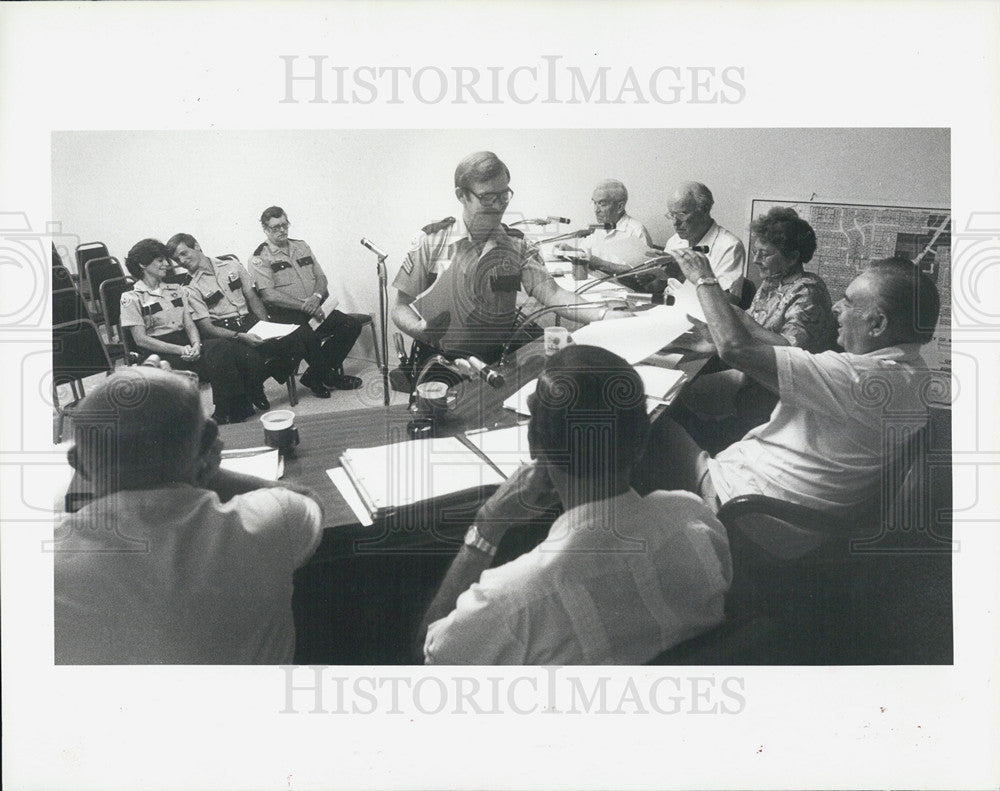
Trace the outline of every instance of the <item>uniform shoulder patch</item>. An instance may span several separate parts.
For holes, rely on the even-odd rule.
[[[447,217],[438,222],[427,225],[421,229],[424,233],[429,235],[446,229],[452,226],[456,221],[454,217]]]
[[[252,256],[259,256],[266,246],[266,242],[263,242],[253,251]]]
[[[519,229],[512,228],[506,225],[502,224],[504,231],[508,236],[519,239],[524,239],[524,233]]]

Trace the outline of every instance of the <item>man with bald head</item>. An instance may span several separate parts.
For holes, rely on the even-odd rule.
[[[571,244],[558,245],[559,249],[570,251],[575,250],[583,254],[591,268],[611,274],[619,274],[627,271],[643,261],[645,251],[652,243],[649,233],[642,223],[625,213],[629,193],[621,180],[607,179],[598,183],[593,192],[592,199],[596,223],[604,227],[595,229],[592,234]],[[629,246],[627,239],[637,240],[636,244]]]
[[[894,456],[904,438],[927,423],[934,375],[921,356],[919,346],[931,341],[941,308],[936,285],[911,262],[901,256],[873,261],[848,285],[843,298],[832,307],[838,324],[838,342],[845,352],[826,351],[815,355],[799,347],[778,345],[759,333],[759,325],[731,304],[703,253],[680,250],[674,255],[688,280],[694,281],[712,341],[721,360],[779,396],[778,404],[768,422],[749,431],[743,438],[711,458],[674,421],[658,420],[642,470],[644,489],[667,488],[694,490],[715,507],[739,495],[761,494],[838,515],[856,512],[871,504],[879,494],[883,464]]]
[[[221,445],[216,424],[203,416],[196,383],[180,374],[153,367],[133,367],[115,373],[84,398],[74,415],[74,444],[69,453],[70,463],[91,488],[96,499],[58,525],[55,537],[55,662],[61,664],[278,664],[292,662],[295,638],[291,607],[293,572],[311,556],[320,541],[321,507],[312,495],[279,484],[219,469]]]
[[[723,290],[728,292],[735,300],[739,300],[745,275],[746,261],[745,247],[740,239],[719,225],[710,214],[715,201],[709,188],[698,182],[685,182],[678,186],[669,200],[667,217],[673,224],[676,233],[665,244],[665,252],[696,247],[705,247],[712,271]]]

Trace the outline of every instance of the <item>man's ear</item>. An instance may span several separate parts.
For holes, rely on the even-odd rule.
[[[200,440],[199,458],[203,457],[212,450],[219,433],[218,425],[214,419],[210,417],[205,420]]]
[[[882,311],[876,309],[870,317],[870,334],[874,339],[886,333],[889,329],[887,316]]]

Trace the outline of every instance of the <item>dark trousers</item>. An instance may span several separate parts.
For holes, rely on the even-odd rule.
[[[236,344],[227,339],[209,338],[202,341],[201,354],[199,360],[192,362],[173,354],[160,354],[161,359],[167,360],[174,369],[193,371],[210,383],[213,393],[213,401],[216,405],[228,409],[234,400],[245,399],[244,377],[238,366]],[[177,331],[163,336],[157,336],[156,340],[179,345],[189,345],[190,341],[184,331]]]
[[[272,376],[282,384],[298,369],[299,362],[306,357],[306,349],[309,336],[313,334],[308,325],[300,327],[282,338],[267,339],[260,347],[252,347],[240,342],[234,342],[238,348],[237,354],[239,367],[245,373],[249,392],[254,393],[261,389],[263,381]],[[252,313],[240,318],[233,318],[213,320],[212,324],[237,332],[250,333],[259,320]]]
[[[270,320],[280,323],[298,324],[308,332],[300,336],[305,345],[304,357],[309,365],[310,369],[316,368],[320,373],[329,369],[340,373],[345,358],[353,347],[362,330],[362,324],[347,314],[334,310],[314,331],[308,324],[309,316],[301,311],[282,308],[269,308]]]

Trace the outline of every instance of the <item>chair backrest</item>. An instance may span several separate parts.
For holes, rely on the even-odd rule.
[[[100,373],[110,373],[113,369],[112,363],[96,326],[92,320],[84,319],[54,325],[52,329],[53,349],[53,385],[59,385],[82,379]]]
[[[134,281],[131,277],[117,277],[108,279],[102,282],[99,289],[102,309],[109,337],[121,337],[117,329],[120,322],[121,304],[121,295],[133,289]]]
[[[83,300],[76,288],[71,287],[52,291],[52,323],[55,325],[89,318],[89,313]]]
[[[108,256],[100,258],[94,258],[87,261],[85,271],[90,287],[92,297],[95,301],[99,301],[99,291],[101,283],[106,280],[126,276],[118,259]]]
[[[52,287],[53,291],[62,290],[70,288],[78,288],[69,269],[62,265],[52,266]]]
[[[89,242],[76,246],[75,253],[78,274],[85,276],[87,261],[96,258],[102,258],[111,256],[107,247],[103,242]]]

